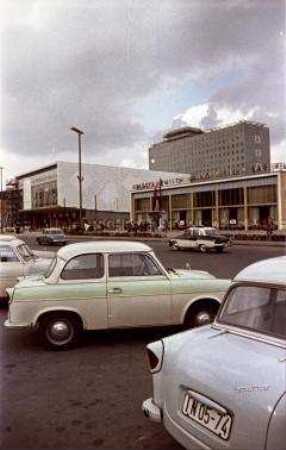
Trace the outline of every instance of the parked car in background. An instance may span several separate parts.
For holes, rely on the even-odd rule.
[[[38,236],[36,239],[39,245],[64,245],[67,243],[68,239],[62,229],[58,228],[46,228],[48,229],[44,229],[42,235]]]
[[[25,276],[33,274],[44,273],[51,261],[51,258],[40,257],[34,252],[33,252],[25,242],[11,235],[0,235],[0,299],[7,299],[6,289],[15,285],[19,276]]]
[[[224,301],[213,324],[175,335],[147,345],[150,371],[153,378],[153,397],[143,402],[143,411],[148,418],[157,422],[162,422],[169,433],[187,449],[251,449],[280,450],[285,449],[286,437],[286,265],[286,256],[259,261],[241,271],[235,278],[226,294]]]
[[[116,328],[162,326],[183,324],[188,327],[194,327],[212,321],[231,280],[219,279],[205,271],[168,269],[163,266],[149,246],[139,242],[109,241],[95,241],[71,244],[59,250],[48,271],[41,277],[34,277],[19,282],[14,288],[8,290],[10,301],[8,319],[5,323],[7,328],[37,328],[45,345],[50,348],[64,349],[75,345],[83,330],[110,329]]]
[[[213,227],[190,227],[181,234],[176,237],[169,239],[169,246],[176,250],[187,250],[194,249],[199,250],[202,252],[206,252],[209,250],[214,250],[218,252],[222,252],[226,246],[232,245],[232,241],[230,237],[224,235],[215,228]]]

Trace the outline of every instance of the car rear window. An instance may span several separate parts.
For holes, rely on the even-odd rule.
[[[223,322],[232,325],[264,333],[270,334],[276,337],[286,338],[286,289],[282,288],[273,288],[245,285],[247,286],[238,286],[231,290],[218,319],[219,322]]]

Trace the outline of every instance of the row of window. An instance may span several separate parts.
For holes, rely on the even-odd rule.
[[[157,276],[164,275],[162,271],[148,255],[133,253],[116,254],[108,255],[108,277],[126,277]],[[68,280],[98,279],[103,277],[105,273],[105,264],[103,254],[96,253],[98,254],[90,254],[80,255],[70,260],[63,269],[61,276],[61,279]]]
[[[262,186],[252,187],[247,189],[247,202],[249,205],[254,204],[277,203],[277,190],[276,185],[271,185],[269,186]],[[218,206],[243,205],[245,201],[243,188],[233,188],[235,189],[230,189],[218,191]],[[197,192],[193,193],[193,204],[195,208],[202,207],[215,206],[216,197],[215,195],[215,191],[208,191],[204,192]],[[191,194],[176,194],[171,197],[172,207],[174,209],[191,209]],[[136,199],[135,207],[136,211],[150,211],[150,201],[149,197],[144,199]],[[168,196],[162,196],[161,201],[161,205],[165,205],[163,209],[167,211],[169,209]]]

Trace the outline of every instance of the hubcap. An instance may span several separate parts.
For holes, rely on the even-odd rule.
[[[202,325],[211,322],[211,316],[209,312],[205,311],[202,311],[197,314],[197,321],[198,325]]]
[[[61,320],[62,321],[56,321],[51,323],[48,329],[48,335],[50,340],[54,343],[59,343],[64,344],[70,340],[72,336],[72,330],[69,323],[65,321]]]

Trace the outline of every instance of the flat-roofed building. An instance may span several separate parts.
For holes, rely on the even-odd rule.
[[[16,179],[22,192],[22,209],[19,214],[22,223],[27,224],[35,229],[47,226],[69,226],[79,222],[79,196],[78,163],[59,161],[17,176]],[[89,221],[96,219],[103,220],[130,219],[130,193],[133,183],[157,182],[159,178],[171,175],[164,172],[153,172],[148,170],[83,163],[82,168],[82,208],[83,218]],[[174,177],[180,177],[180,174],[173,174]]]
[[[226,127],[208,129],[204,131],[201,129],[187,126],[170,131],[163,136],[163,140],[152,145],[149,149],[149,169],[171,172],[182,172],[190,174],[194,180],[206,176],[210,178],[233,175],[249,174],[260,168],[266,169],[270,167],[270,145],[269,128],[262,124],[249,121],[241,121],[237,123]]]
[[[215,226],[221,229],[225,229],[234,227],[240,229],[261,229],[266,227],[270,218],[279,230],[286,230],[286,165],[274,164],[270,170],[249,175],[244,175],[233,177],[223,177],[215,179],[206,179],[198,181],[193,181],[190,176],[183,176],[174,180],[167,177],[162,179],[160,189],[156,196],[157,206],[156,211],[157,215],[167,221],[171,229],[177,221],[183,221],[188,225],[198,225]],[[134,185],[131,195],[132,219],[137,221],[144,220],[154,213],[154,188],[152,184],[140,184]]]

